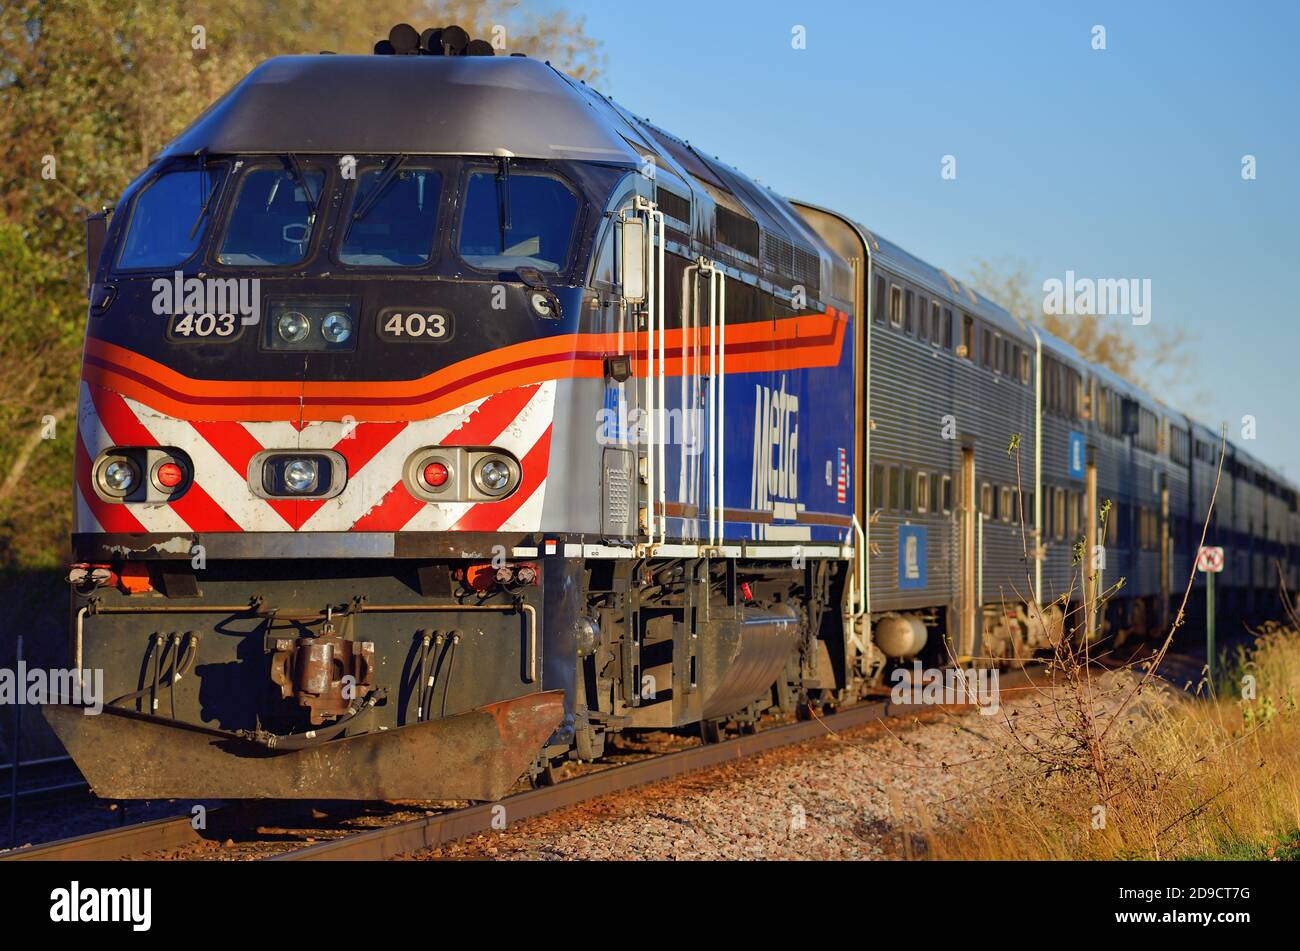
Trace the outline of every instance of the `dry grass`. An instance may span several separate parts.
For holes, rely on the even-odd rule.
[[[1300,692],[1300,620],[1288,591],[1281,589],[1287,624],[1266,626],[1212,686],[1203,680],[1195,697],[1170,689],[1156,676],[1177,631],[1184,623],[1194,575],[1189,577],[1173,622],[1153,655],[1144,662],[1101,673],[1094,661],[1106,638],[1093,639],[1088,617],[1099,618],[1125,584],[1123,577],[1105,591],[1095,591],[1097,577],[1082,538],[1076,546],[1077,582],[1059,599],[1066,616],[1039,687],[1029,698],[1004,707],[995,755],[1003,772],[976,796],[972,822],[927,836],[933,857],[960,859],[1077,859],[1300,858],[1300,720],[1295,699]],[[1203,546],[1222,473],[1222,454],[1201,536]],[[1030,610],[1044,624],[1040,594],[1027,578]],[[1105,501],[1095,515],[1103,539],[1111,505]],[[1019,437],[1012,437],[1007,454],[1015,456],[1019,483]],[[1029,564],[1029,547],[1022,513],[1022,545]]]
[[[1242,652],[1232,676],[1233,695],[1208,700],[1179,694],[1132,671],[1093,679],[1089,717],[1107,737],[1105,782],[1084,763],[1072,763],[1062,739],[1072,734],[1079,719],[1077,690],[1064,681],[1059,689],[1045,689],[1006,718],[1006,739],[1001,751],[1007,775],[968,825],[930,837],[932,856],[956,859],[1103,859],[1300,858],[1300,716],[1296,716],[1300,686],[1300,630],[1271,626],[1259,633],[1251,650]]]

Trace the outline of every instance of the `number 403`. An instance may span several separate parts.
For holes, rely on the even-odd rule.
[[[228,313],[219,315],[207,313],[199,315],[186,314],[176,321],[172,330],[173,335],[207,337],[211,336],[228,337],[235,333],[237,325],[234,315]]]
[[[447,315],[438,313],[424,314],[413,312],[407,314],[395,313],[384,323],[384,332],[395,337],[407,337],[441,339],[448,337],[450,328]]]

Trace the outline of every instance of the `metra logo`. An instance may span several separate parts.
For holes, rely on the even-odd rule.
[[[783,375],[778,389],[756,384],[755,427],[750,505],[752,510],[772,512],[775,518],[794,520],[797,516],[798,483],[797,479],[799,398],[785,391],[785,379]]]

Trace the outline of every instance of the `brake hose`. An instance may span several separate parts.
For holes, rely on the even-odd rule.
[[[333,739],[342,733],[344,729],[360,716],[375,706],[384,695],[384,688],[378,688],[366,697],[362,703],[354,712],[323,729],[310,730],[302,734],[279,735],[260,730],[251,731],[245,730],[235,731],[235,735],[271,749],[291,751],[305,749]]]

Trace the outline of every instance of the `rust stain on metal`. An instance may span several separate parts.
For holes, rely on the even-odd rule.
[[[98,796],[109,798],[278,798],[390,800],[401,799],[461,799],[492,801],[502,798],[559,725],[564,714],[563,691],[550,691],[528,695],[438,720],[326,742],[298,751],[272,752],[229,733],[111,708],[87,718],[77,706],[44,706],[44,715]]]

